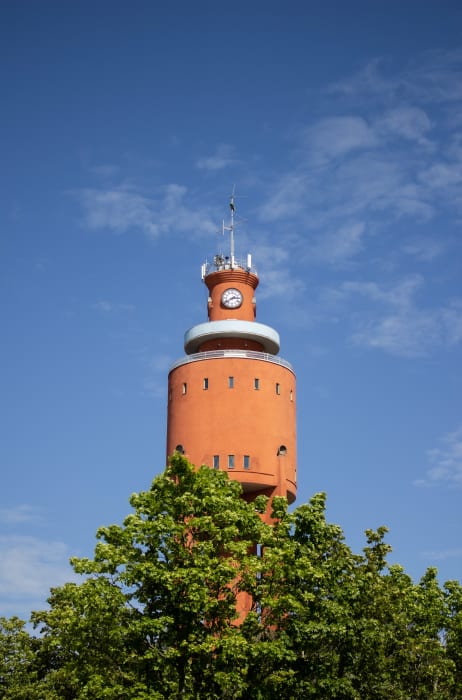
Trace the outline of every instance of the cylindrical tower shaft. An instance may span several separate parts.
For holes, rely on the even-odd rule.
[[[255,291],[258,285],[258,276],[247,266],[238,264],[232,255],[231,259],[217,256],[212,272],[203,267],[203,278],[209,292],[207,305],[208,321],[191,328],[185,333],[185,357],[174,364],[169,372],[167,438],[167,457],[177,451],[184,453],[196,467],[204,463],[211,468],[227,470],[229,477],[242,483],[244,497],[249,500],[260,494],[285,496],[292,503],[296,496],[296,392],[295,375],[289,363],[279,357],[279,336],[275,330],[255,321],[256,311]]]

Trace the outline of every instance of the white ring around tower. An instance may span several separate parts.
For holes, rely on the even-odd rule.
[[[194,326],[186,331],[184,338],[184,349],[187,354],[196,353],[201,345],[208,341],[218,340],[228,338],[237,338],[245,340],[255,341],[262,344],[265,352],[275,355],[279,352],[280,346],[279,334],[271,327],[253,321],[249,321],[230,319],[208,322]]]

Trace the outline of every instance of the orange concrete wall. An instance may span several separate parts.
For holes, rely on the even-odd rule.
[[[205,464],[213,468],[213,455],[220,455],[220,469],[227,471],[230,477],[241,482],[248,495],[264,492],[270,495],[285,495],[292,503],[296,494],[296,411],[295,376],[291,370],[275,363],[253,359],[226,357],[189,362],[170,371],[168,391],[167,456],[172,455],[178,445],[182,445],[189,460],[197,466]],[[233,453],[235,462],[234,469],[228,469],[228,457]],[[249,469],[243,467],[244,454],[250,457]],[[285,445],[286,454],[278,457],[278,448]],[[229,388],[229,376],[234,377],[234,388]],[[256,378],[260,381],[258,390],[253,386]],[[208,379],[208,388],[204,390],[204,379]],[[276,382],[281,393],[276,394]]]

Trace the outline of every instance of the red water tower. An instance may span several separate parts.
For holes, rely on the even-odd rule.
[[[196,466],[204,464],[211,468],[225,470],[231,478],[242,483],[244,498],[249,501],[260,494],[285,496],[291,504],[296,498],[296,379],[292,366],[278,355],[280,345],[278,333],[271,327],[256,322],[256,305],[255,292],[259,281],[249,254],[245,261],[236,260],[234,253],[234,202],[231,198],[231,223],[223,229],[230,232],[230,256],[216,255],[212,264],[202,265],[202,278],[208,289],[208,321],[192,327],[185,333],[184,348],[187,355],[174,363],[169,372],[168,385],[167,458],[176,451],[184,454]],[[269,511],[265,519],[270,522]]]

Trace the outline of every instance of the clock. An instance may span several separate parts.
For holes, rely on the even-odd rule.
[[[227,308],[233,309],[238,308],[242,305],[243,297],[241,293],[238,289],[232,288],[228,288],[222,293],[221,300],[223,306]]]

